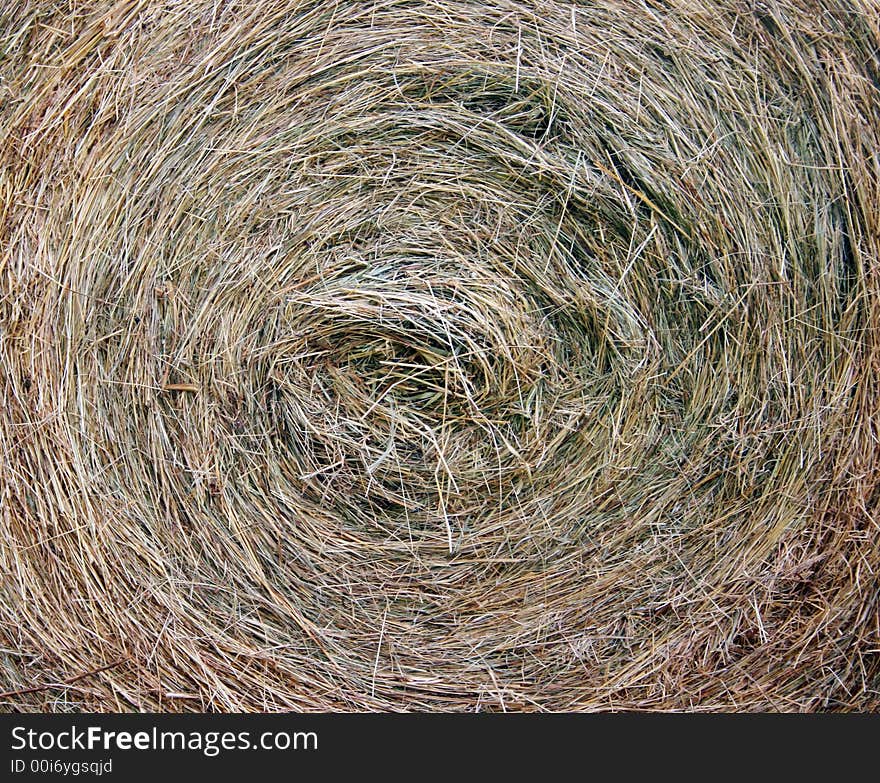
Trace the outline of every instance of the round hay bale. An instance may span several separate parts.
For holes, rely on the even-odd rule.
[[[878,392],[880,301],[880,10],[873,0],[723,0],[707,9],[687,0],[348,2],[80,1],[64,4],[4,2],[0,15],[0,357],[2,475],[0,525],[0,707],[25,710],[872,710],[880,706]]]

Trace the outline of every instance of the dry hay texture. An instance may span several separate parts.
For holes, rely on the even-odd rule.
[[[880,704],[878,415],[880,191],[880,10],[872,0],[522,2],[458,0],[204,2],[4,0],[0,17],[0,447],[2,454],[0,681],[2,710],[876,710]]]

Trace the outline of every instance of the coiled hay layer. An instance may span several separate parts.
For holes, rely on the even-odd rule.
[[[879,9],[870,1],[717,2],[393,0],[382,2],[6,2],[0,14],[0,123],[2,555],[0,685],[6,710],[316,710],[876,709],[880,701],[878,425],[880,188]]]

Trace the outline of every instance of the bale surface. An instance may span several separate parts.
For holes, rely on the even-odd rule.
[[[876,710],[880,704],[880,496],[878,472],[880,270],[880,9],[873,0],[523,2],[456,0],[204,2],[3,0],[0,10],[0,689],[2,710]]]

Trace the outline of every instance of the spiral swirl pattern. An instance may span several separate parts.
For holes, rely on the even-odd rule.
[[[0,626],[6,704],[28,709],[309,710],[865,709],[878,706],[878,306],[879,188],[878,10],[869,3],[723,1],[709,12],[687,2],[312,2],[232,3],[126,0],[63,11],[46,2],[3,8],[0,314],[3,587]],[[20,694],[29,680],[59,684],[92,670],[75,684]]]

